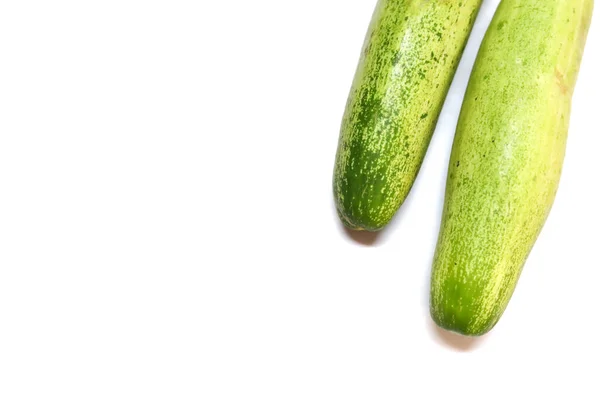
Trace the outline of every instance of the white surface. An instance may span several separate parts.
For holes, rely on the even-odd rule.
[[[491,334],[475,342],[446,335],[433,328],[428,312],[428,278],[439,222],[448,157],[462,95],[481,38],[498,1],[485,1],[415,188],[394,223],[370,246],[348,238],[335,217],[331,192],[332,170],[342,113],[375,0],[233,1],[21,1],[2,2],[0,23],[0,399],[369,399],[430,398],[460,399],[541,398],[598,399],[600,271],[598,258],[599,194],[597,186],[600,25],[597,14],[591,30],[574,102],[563,180],[553,212],[531,256],[506,314]]]

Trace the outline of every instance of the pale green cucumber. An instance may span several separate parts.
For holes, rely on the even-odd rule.
[[[523,266],[549,214],[558,187],[565,151],[572,96],[592,14],[593,0],[503,0],[496,12],[479,51],[465,97],[458,124],[450,161],[443,218],[433,266],[431,286],[431,315],[440,327],[467,335],[481,335],[493,328],[503,313],[513,293]]]
[[[448,90],[482,0],[441,1],[421,0],[379,0],[370,25],[343,118],[335,165],[333,189],[338,213],[345,225],[353,229],[377,231],[390,221],[409,193],[423,160]]]

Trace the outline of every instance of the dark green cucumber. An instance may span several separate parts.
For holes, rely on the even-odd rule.
[[[481,335],[493,328],[503,313],[513,293],[523,266],[546,220],[557,192],[565,151],[572,95],[575,86],[592,13],[593,0],[503,0],[497,10],[480,48],[462,107],[450,161],[443,218],[433,267],[431,287],[431,315],[440,327],[466,335]]]
[[[343,118],[334,171],[334,195],[339,216],[346,226],[353,229],[375,231],[381,229],[390,221],[409,193],[423,160],[448,90],[482,0],[441,1],[421,0],[379,0],[364,45]]]

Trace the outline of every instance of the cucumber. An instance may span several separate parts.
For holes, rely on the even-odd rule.
[[[372,18],[348,99],[342,123],[334,170],[333,188],[337,211],[343,223],[351,229],[374,231],[380,230],[390,221],[409,193],[423,160],[448,90],[482,0],[442,1],[420,0],[379,0]]]
[[[546,220],[557,192],[565,150],[572,98],[593,9],[593,0],[503,0],[496,12],[480,48],[468,86],[457,126],[449,167],[442,221],[432,270],[430,306],[432,318],[440,327],[466,335],[479,336],[491,330],[501,317],[512,295],[525,262]]]

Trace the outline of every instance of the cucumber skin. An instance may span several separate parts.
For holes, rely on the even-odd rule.
[[[369,28],[344,114],[336,157],[333,187],[337,211],[343,223],[351,229],[377,231],[387,224],[404,201],[412,186],[423,160],[448,90],[482,0],[442,1],[418,0],[379,0]]]
[[[450,161],[442,223],[433,265],[430,302],[432,319],[441,327],[464,335],[479,336],[491,330],[501,317],[512,295],[524,264],[550,212],[558,187],[565,151],[572,95],[576,82],[593,8],[593,0],[503,0],[497,10],[480,48],[466,93],[458,123]]]

